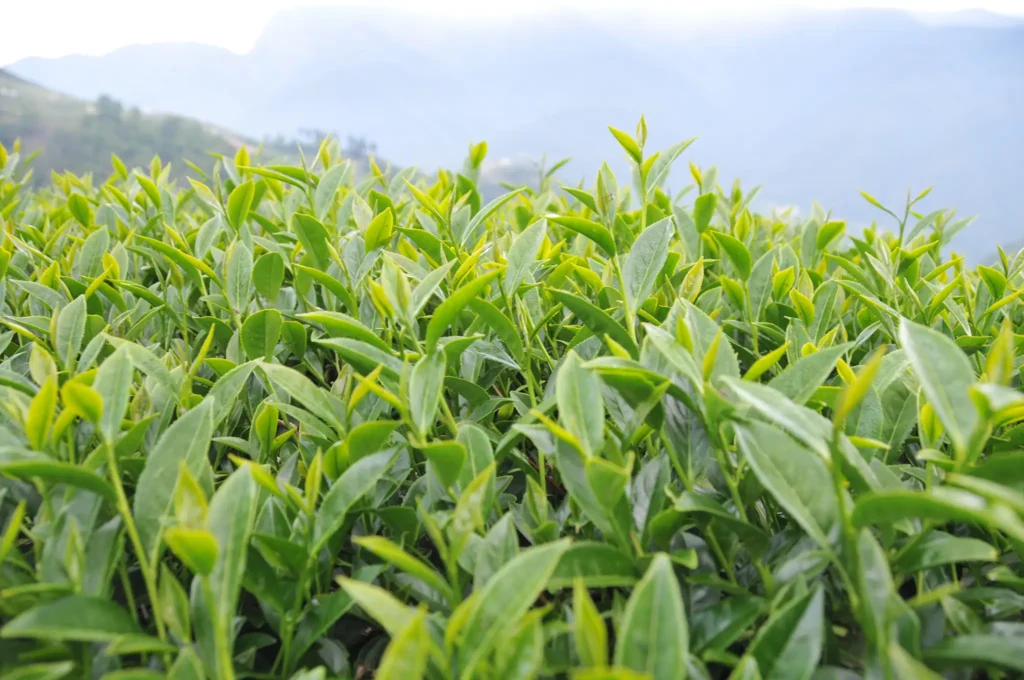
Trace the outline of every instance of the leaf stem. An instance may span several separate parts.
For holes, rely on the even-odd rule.
[[[114,448],[109,439],[103,436],[103,444],[112,485],[114,489],[117,501],[116,505],[136,554],[144,581],[159,639],[166,642],[166,630],[160,609],[154,569],[145,552],[121,481],[119,468]],[[164,662],[169,666],[170,662],[169,654],[164,653]]]
[[[630,337],[635,344],[637,340],[634,314],[625,283],[620,264],[618,255],[614,255],[611,259],[613,270],[618,282],[622,296],[623,306],[627,328]]]

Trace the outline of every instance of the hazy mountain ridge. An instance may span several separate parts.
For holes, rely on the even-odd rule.
[[[136,108],[126,107],[108,96],[102,96],[93,101],[87,101],[42,87],[0,69],[0,142],[10,149],[18,139],[26,156],[31,155],[32,183],[37,186],[49,183],[52,170],[61,173],[67,170],[77,174],[92,172],[98,177],[106,177],[112,171],[111,154],[117,154],[129,167],[146,166],[155,154],[171,162],[178,176],[187,169],[183,161],[188,159],[203,165],[213,165],[209,153],[233,154],[242,143],[253,143],[216,126],[173,114],[144,114]]]
[[[602,159],[620,155],[604,126],[631,127],[641,112],[647,115],[654,149],[697,134],[691,157],[699,163],[718,163],[724,179],[764,185],[763,200],[807,206],[813,198],[853,220],[878,217],[856,194],[861,187],[892,203],[901,201],[907,187],[935,186],[933,206],[958,204],[961,214],[980,214],[980,220],[955,245],[976,257],[991,250],[994,239],[1006,242],[1020,238],[1020,221],[1008,203],[1024,179],[1024,137],[1016,130],[1024,115],[1024,22],[974,14],[940,23],[885,9],[837,13],[801,12],[783,19],[715,27],[662,22],[623,15],[596,19],[572,12],[498,22],[444,24],[430,17],[363,8],[313,8],[280,13],[246,55],[207,46],[179,44],[124,48],[105,56],[21,61],[10,70],[52,88],[90,99],[104,92],[146,109],[174,111],[256,136],[316,127],[363,135],[378,142],[382,154],[400,163],[428,167],[459,162],[469,141],[489,140],[492,156],[572,156],[565,178],[591,177]]]

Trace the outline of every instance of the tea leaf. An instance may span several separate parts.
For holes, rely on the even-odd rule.
[[[653,288],[659,274],[664,266],[668,256],[671,237],[674,231],[671,219],[667,218],[650,226],[639,235],[627,255],[623,269],[623,274],[626,287],[625,293],[627,298],[634,307],[646,299]]]
[[[440,305],[436,308],[427,326],[426,335],[427,350],[432,352],[444,331],[455,321],[456,317],[468,303],[482,293],[494,279],[502,273],[500,269],[473,279],[455,291]]]
[[[560,421],[588,456],[596,455],[603,445],[604,439],[604,405],[601,393],[600,380],[595,373],[583,367],[582,363],[577,354],[570,351],[559,370],[556,382],[556,389]]]
[[[142,632],[127,612],[109,599],[83,595],[73,595],[42,604],[24,612],[10,621],[0,629],[0,638],[31,638],[56,641],[93,642],[109,642],[126,635],[140,635]]]
[[[247,318],[243,324],[240,336],[241,342],[247,356],[252,360],[263,359],[272,360],[281,333],[282,323],[281,313],[274,309],[265,309],[257,312]]]
[[[475,668],[497,643],[506,622],[515,621],[524,615],[541,591],[552,574],[560,558],[569,546],[568,541],[564,540],[532,548],[521,553],[499,570],[481,591],[475,606],[469,616],[465,626],[466,634],[460,647],[462,660],[463,677],[472,677]]]
[[[444,352],[434,351],[421,359],[412,370],[409,378],[408,399],[410,416],[420,441],[425,439],[434,422],[440,401],[446,366],[446,358]]]
[[[142,545],[148,557],[158,553],[164,520],[170,510],[173,490],[173,486],[168,484],[168,478],[176,478],[181,464],[197,479],[209,465],[208,459],[209,449],[214,427],[214,400],[206,399],[171,425],[162,435],[147,460],[138,481],[133,509]]]
[[[654,559],[644,576],[634,589],[626,606],[616,640],[615,664],[659,677],[685,678],[687,674],[688,650],[689,645],[687,624],[679,587],[669,557],[660,553]]]
[[[360,459],[351,466],[330,487],[324,497],[317,512],[313,534],[313,552],[318,551],[342,525],[346,518],[346,514],[359,499],[372,490],[394,461],[395,454],[391,451],[382,451]]]
[[[750,653],[757,662],[764,678],[783,678],[810,677],[820,657],[824,640],[824,594],[820,588],[816,588],[782,609],[765,624],[751,644]]]
[[[978,419],[977,413],[968,393],[968,388],[976,379],[967,359],[953,341],[931,329],[904,319],[899,326],[900,343],[910,361],[928,399],[958,451],[964,449]]]

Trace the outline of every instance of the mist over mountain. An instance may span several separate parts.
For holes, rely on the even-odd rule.
[[[1024,237],[1024,228],[1014,201],[1024,183],[1024,133],[1024,22],[981,13],[920,17],[894,11],[806,12],[729,24],[686,24],[681,18],[561,13],[517,19],[462,22],[373,8],[310,8],[279,13],[246,55],[196,43],[131,46],[103,56],[24,60],[8,67],[11,72],[55,90],[91,100],[104,93],[147,110],[175,112],[257,137],[317,127],[376,140],[382,157],[425,167],[458,163],[470,141],[488,140],[492,156],[573,157],[561,174],[566,180],[590,179],[604,158],[626,165],[606,125],[631,129],[641,112],[646,115],[653,149],[696,135],[699,139],[686,156],[700,164],[717,164],[724,184],[739,176],[746,185],[762,184],[761,204],[795,204],[806,210],[814,198],[840,216],[863,222],[880,216],[857,195],[862,188],[899,207],[907,190],[936,186],[924,208],[951,206],[980,217],[953,245],[975,259]]]

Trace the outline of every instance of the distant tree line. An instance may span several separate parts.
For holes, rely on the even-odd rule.
[[[18,98],[16,107],[0,114],[0,142],[10,146],[16,138],[27,152],[39,150],[32,165],[34,169],[33,184],[41,186],[49,183],[51,171],[70,171],[76,174],[91,172],[104,179],[111,172],[110,155],[115,152],[129,167],[146,166],[155,155],[172,164],[173,171],[180,176],[189,170],[183,161],[188,160],[202,167],[212,167],[211,153],[233,155],[239,144],[246,144],[253,150],[260,144],[183,116],[144,113],[136,106],[128,107],[113,97],[102,95],[91,103],[68,99],[53,101],[41,96]],[[307,157],[315,154],[322,140],[329,134],[334,140],[343,138],[338,133],[303,127],[292,139],[281,135],[263,139],[263,146],[272,156],[288,158],[295,156],[299,147]],[[344,139],[342,153],[344,157],[363,162],[377,151],[377,145],[363,136],[348,135]]]

